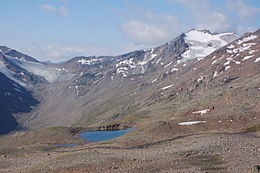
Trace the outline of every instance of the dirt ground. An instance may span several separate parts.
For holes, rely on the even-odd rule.
[[[199,132],[201,133],[172,134],[162,135],[160,129],[156,129],[152,134],[145,131],[139,130],[133,131],[126,135],[113,140],[96,143],[81,143],[81,145],[70,148],[57,148],[50,144],[47,144],[42,141],[23,144],[12,146],[1,146],[0,155],[0,173],[65,173],[112,172],[133,173],[137,172],[148,173],[154,172],[193,173],[212,173],[210,172],[219,173],[225,172],[250,173],[257,172],[256,165],[260,165],[260,131],[252,131],[229,133]],[[0,138],[1,142],[5,140],[15,139],[19,140],[18,134]],[[75,139],[70,138],[69,142],[80,142]]]

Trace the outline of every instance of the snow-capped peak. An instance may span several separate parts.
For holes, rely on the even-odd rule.
[[[227,32],[219,34],[213,34],[209,31],[205,30],[192,30],[188,32],[184,35],[186,36],[185,39],[191,41],[195,41],[207,43],[208,42],[215,41],[219,41],[223,43],[224,44],[226,44],[227,40],[226,41],[224,37],[223,39],[223,36],[230,35],[235,35],[235,34],[231,32]]]
[[[222,47],[238,38],[239,36],[231,32],[227,32],[218,34],[213,34],[210,32],[206,30],[190,30],[189,32],[185,33],[184,38],[185,42],[189,45],[188,49],[182,54],[183,59],[182,60],[183,62],[192,59],[196,58],[201,59],[205,57],[216,50]]]

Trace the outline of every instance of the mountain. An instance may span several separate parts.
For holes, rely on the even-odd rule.
[[[240,37],[233,33],[226,33],[214,34],[204,30],[192,30],[182,34],[170,42],[154,48],[143,50],[139,50],[118,56],[76,57],[66,62],[57,64],[42,62],[11,49],[2,46],[0,54],[0,129],[1,139],[0,148],[1,172],[136,172],[256,172],[260,165],[255,165],[259,159],[259,152],[260,86],[260,30],[253,33],[247,33]],[[121,137],[102,142],[92,143],[82,141],[80,137],[83,133],[96,129],[110,129],[114,127],[135,127],[136,129]],[[3,136],[13,130],[27,129]]]
[[[38,104],[41,97],[34,97],[37,95],[41,95],[40,91],[42,86],[43,87],[49,84],[62,81],[71,79],[73,75],[63,71],[62,69],[58,69],[55,65],[49,65],[45,63],[42,63],[31,57],[27,55],[21,53],[15,50],[8,48],[4,46],[0,46],[0,77],[1,82],[0,101],[1,118],[0,135],[13,130],[18,127],[18,124],[13,116],[14,114],[25,113],[29,113],[32,109],[32,107]]]
[[[259,30],[254,33],[248,33],[240,37],[232,32],[213,34],[206,30],[190,30],[165,44],[151,49],[139,50],[118,56],[82,57],[76,57],[66,62],[59,64],[51,64],[39,62],[33,58],[8,48],[1,46],[1,66],[0,71],[13,82],[25,87],[27,91],[31,91],[40,103],[28,114],[17,114],[16,117],[27,116],[20,122],[22,126],[31,129],[60,126],[81,126],[85,127],[116,123],[135,125],[157,121],[173,119],[177,121],[187,120],[207,120],[215,129],[218,121],[226,122],[226,119],[232,119],[234,128],[243,121],[245,126],[259,114],[259,61]],[[202,111],[203,117],[198,113],[192,113]],[[238,104],[237,100],[241,100]]]
[[[28,113],[32,110],[31,106],[36,106],[39,102],[33,97],[32,93],[27,90],[22,86],[12,80],[11,80],[2,73],[0,71],[0,84],[1,82],[0,89],[0,108],[1,112],[0,117],[1,118],[0,125],[0,135],[7,133],[17,128],[19,124],[18,124],[16,120],[12,115],[18,113]]]
[[[59,91],[59,94],[49,95],[44,103],[39,106],[39,110],[33,113],[33,120],[26,121],[27,127],[34,128],[39,128],[47,126],[68,126],[72,124],[77,125],[99,125],[103,123],[111,123],[119,120],[143,109],[144,105],[151,104],[150,102],[156,102],[155,96],[149,96],[150,93],[155,94],[154,87],[161,84],[167,80],[168,76],[175,75],[180,69],[176,67],[192,58],[188,58],[187,52],[195,52],[196,56],[192,56],[195,61],[201,60],[205,56],[218,49],[239,36],[232,33],[212,34],[208,31],[200,31],[192,30],[181,35],[175,39],[161,46],[151,49],[134,51],[120,56],[86,57],[76,57],[62,64],[60,68],[64,68],[69,72],[75,75],[73,80],[47,88],[45,93],[53,93],[52,90]],[[207,52],[203,52],[204,48],[208,48]]]
[[[109,68],[116,68],[116,74],[120,74],[124,77],[131,75],[143,74],[149,69],[153,69],[154,66],[159,68],[164,67],[163,65],[168,65],[167,67],[171,65],[174,61],[178,61],[178,63],[186,61],[190,59],[198,58],[201,59],[223,46],[232,41],[238,38],[238,35],[231,33],[213,34],[208,31],[204,30],[202,31],[192,30],[188,32],[183,34],[182,34],[174,40],[163,45],[155,48],[144,50],[140,50],[128,53],[123,55],[112,57],[77,57],[65,63],[64,62],[64,67],[74,73],[86,72],[91,68],[100,67],[104,70],[106,70],[108,64],[113,65]]]
[[[72,74],[67,73],[67,72],[62,69],[58,69],[56,65],[48,64],[40,62],[33,58],[27,55],[21,53],[15,50],[2,46],[0,46],[0,50],[1,72],[3,73],[13,80],[16,81],[22,85],[26,85],[33,86],[38,84],[49,83],[60,82],[66,80],[68,80],[72,78]]]

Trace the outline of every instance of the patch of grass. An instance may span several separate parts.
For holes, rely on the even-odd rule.
[[[197,156],[193,157],[192,165],[201,167],[201,170],[204,171],[218,172],[222,170],[223,170],[227,169],[221,166],[221,165],[225,163],[221,158],[219,155],[199,155],[201,156]]]
[[[259,131],[260,129],[260,125],[256,125],[258,126],[249,127],[244,130],[249,131],[251,132],[252,131]]]
[[[52,132],[59,131],[63,131],[69,129],[66,127],[52,127],[43,129],[44,130]]]
[[[129,123],[127,124],[131,123],[129,124],[135,124],[136,122],[140,122],[145,121],[150,118],[150,111],[148,110],[143,110],[136,112],[122,119],[121,121],[126,124]]]
[[[12,147],[14,148],[8,147],[9,148],[5,147],[7,148],[1,148],[0,151],[0,157],[2,155],[9,154],[13,154],[19,151],[19,149]]]

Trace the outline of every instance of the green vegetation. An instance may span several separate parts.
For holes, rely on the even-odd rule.
[[[221,165],[225,163],[221,158],[219,155],[202,155],[198,156],[195,156],[193,159],[193,163],[192,163],[193,165],[201,167],[201,170],[204,171],[219,172],[220,170],[224,170],[225,168],[221,166]]]
[[[66,127],[52,127],[43,129],[44,130],[52,132],[59,131],[63,131],[69,129]]]
[[[244,130],[248,131],[259,131],[260,129],[260,125],[256,125],[258,126],[249,127]]]

